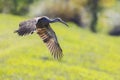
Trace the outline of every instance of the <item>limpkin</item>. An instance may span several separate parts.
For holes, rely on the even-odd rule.
[[[41,16],[43,17],[39,17],[24,21],[19,24],[19,29],[15,31],[16,34],[17,32],[19,36],[25,36],[23,35],[34,34],[32,33],[37,32],[37,34],[41,37],[43,41],[47,46],[50,51],[50,52],[54,57],[56,59],[61,59],[63,55],[62,49],[61,48],[59,44],[55,33],[50,26],[50,23],[59,22],[60,22],[66,25],[67,26],[68,26],[61,18],[57,18],[51,19],[45,16]]]

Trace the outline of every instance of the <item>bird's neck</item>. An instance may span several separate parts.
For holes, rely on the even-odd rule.
[[[58,19],[56,18],[51,20],[50,19],[50,23],[58,22]]]

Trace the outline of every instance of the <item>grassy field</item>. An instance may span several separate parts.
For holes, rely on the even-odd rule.
[[[111,37],[107,35],[99,34],[94,34],[86,30],[81,29],[79,28],[75,25],[71,23],[69,23],[70,28],[68,28],[63,25],[59,23],[51,24],[52,27],[55,31],[58,37],[59,42],[63,50],[64,56],[61,61],[54,60],[47,48],[40,38],[39,38],[37,34],[30,35],[28,36],[20,37],[12,32],[18,28],[19,21],[20,22],[27,19],[25,18],[16,16],[0,14],[0,80],[120,80],[120,37]]]

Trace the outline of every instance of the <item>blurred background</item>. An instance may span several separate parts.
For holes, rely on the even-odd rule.
[[[0,80],[81,80],[120,80],[120,43],[120,0],[0,0]],[[36,34],[29,36],[24,37],[20,37],[12,32],[18,28],[19,23],[23,21],[32,18],[40,16],[47,16],[51,18],[59,17],[66,21],[71,28],[67,28],[63,25],[59,23],[50,24],[58,37],[59,42],[64,52],[64,56],[61,61],[57,61],[52,58],[49,52],[46,47]]]
[[[120,35],[120,21],[119,23],[120,15],[120,11],[119,9],[120,5],[120,0],[110,0],[112,1],[106,0],[71,0],[19,0],[21,1],[15,0],[10,0],[8,1],[4,0],[0,0],[0,13],[11,14],[23,16],[41,16],[45,15],[51,17],[61,17],[63,20],[73,22],[79,26],[79,27],[84,28],[88,28],[93,32],[100,32],[109,33],[111,35]]]

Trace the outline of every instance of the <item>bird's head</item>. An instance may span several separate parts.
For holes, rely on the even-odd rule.
[[[44,16],[36,18],[37,24],[36,22],[37,27],[42,26],[42,27],[49,24],[50,23],[50,19],[48,18],[49,17]]]
[[[44,16],[42,17],[37,21],[45,22],[43,23],[49,23],[50,21],[50,19],[48,17]]]

